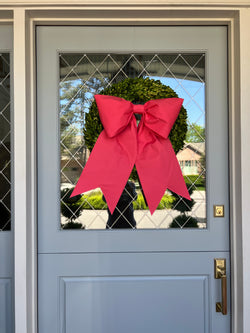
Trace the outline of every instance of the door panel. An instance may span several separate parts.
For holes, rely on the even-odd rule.
[[[39,300],[40,332],[91,332],[99,333],[106,332],[165,332],[184,333],[230,332],[230,324],[229,315],[225,316],[215,312],[215,303],[221,301],[220,280],[213,279],[213,262],[215,255],[230,261],[228,252],[206,253],[202,252],[190,253],[172,253],[133,253],[93,254],[89,255],[79,254],[57,254],[47,255],[43,254],[39,256]],[[231,268],[227,266],[228,276]],[[228,299],[230,294],[228,288]]]
[[[220,281],[213,278],[213,258],[227,258],[227,274],[229,270],[229,221],[228,180],[227,87],[227,27],[37,27],[37,73],[38,187],[38,249],[39,303],[39,332],[121,332],[125,331],[142,332],[229,332],[230,328],[230,317],[215,312],[215,303],[220,300]],[[71,53],[74,57],[78,54],[91,55],[108,54],[120,56],[128,54],[159,55],[176,54],[205,54],[205,65],[206,155],[206,228],[175,230],[177,229],[97,230],[62,230],[60,208],[61,165],[60,156],[60,109],[59,100],[61,95],[62,67],[60,71],[59,60],[64,61]],[[214,217],[213,205],[224,205],[225,217]],[[175,74],[178,83],[177,64],[174,60],[167,70],[173,70],[176,63]],[[76,67],[72,64],[71,75],[79,75]],[[146,222],[148,212],[142,213]],[[162,211],[163,215],[168,213],[167,209]],[[99,66],[96,61],[95,67],[99,70]],[[195,98],[190,96],[191,103]],[[70,67],[69,63],[63,67]]]

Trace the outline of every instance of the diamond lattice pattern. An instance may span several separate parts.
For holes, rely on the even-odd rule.
[[[109,229],[116,228],[146,229],[175,228],[193,227],[206,228],[205,153],[205,54],[80,54],[69,54],[61,53],[60,58],[60,81],[59,85],[60,103],[61,190],[61,228]],[[177,155],[187,185],[192,197],[192,202],[184,200],[180,197],[166,192],[156,212],[151,216],[148,210],[138,183],[129,182],[126,187],[118,204],[114,215],[110,218],[105,200],[99,188],[74,198],[69,198],[72,190],[78,179],[90,154],[84,143],[83,129],[85,122],[85,116],[88,112],[95,95],[107,87],[128,77],[140,77],[158,80],[174,89],[178,96],[184,99],[184,105],[188,113],[188,131],[185,146]],[[9,125],[9,118],[3,115],[4,108],[2,108],[1,115]],[[3,175],[4,179],[9,183],[9,176]],[[3,142],[5,149],[10,154],[9,149]]]
[[[11,151],[10,132],[11,128],[10,109],[10,75],[9,54],[3,52],[0,56],[0,231],[10,230],[11,224],[11,166]]]

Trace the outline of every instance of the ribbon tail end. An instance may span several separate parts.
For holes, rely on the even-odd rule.
[[[156,208],[150,207],[149,206],[149,210],[151,214],[152,216],[156,210]]]
[[[168,186],[168,189],[173,192],[190,201],[192,200],[189,193],[185,183],[184,183],[181,189],[179,187],[177,190],[175,186]]]
[[[123,187],[117,189],[112,191],[105,189],[101,187],[101,189],[102,191],[106,202],[109,210],[111,214],[113,214],[117,205],[123,190]]]
[[[71,198],[80,194],[82,193],[78,191],[80,190],[77,190],[76,186],[70,196],[70,198]]]
[[[180,195],[186,199],[190,201],[191,201],[191,198],[187,188],[183,191],[185,192],[181,194],[178,195]]]

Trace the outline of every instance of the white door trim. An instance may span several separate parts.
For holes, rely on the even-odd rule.
[[[241,121],[240,125],[241,137],[241,198],[242,211],[241,209],[242,216],[238,215],[234,225],[235,229],[233,231],[237,228],[236,223],[240,223],[240,219],[242,222],[241,226],[242,228],[242,244],[238,244],[243,248],[242,267],[243,272],[242,276],[243,280],[243,322],[244,332],[250,332],[250,321],[247,315],[250,313],[250,300],[248,296],[250,293],[250,244],[248,235],[250,234],[249,213],[249,199],[250,177],[249,171],[250,155],[249,145],[248,143],[250,138],[249,133],[250,114],[249,109],[250,105],[249,104],[248,88],[250,85],[250,69],[249,65],[250,51],[250,38],[246,28],[249,27],[250,13],[246,10],[240,10],[240,17],[239,31],[240,41],[240,98],[240,111]],[[236,129],[236,135],[240,133]],[[236,252],[235,247],[232,251]]]
[[[26,72],[24,64],[25,54],[25,48],[22,46],[25,45],[25,27],[23,24],[25,17],[25,13],[24,9],[16,9],[14,12],[14,34],[13,38],[15,47],[14,48],[14,57],[13,61],[14,73],[13,77],[14,85],[14,143],[14,204],[15,210],[14,215],[15,219],[14,230],[14,243],[15,251],[14,250],[15,263],[15,327],[22,326],[24,333],[27,329],[27,319],[24,317],[22,312],[17,310],[23,307],[25,310],[27,307],[27,286],[26,282],[27,276],[24,272],[25,272],[27,265],[27,239],[26,228],[27,214],[28,210],[26,192],[27,194],[27,168],[26,155],[27,143],[25,134],[26,130]],[[20,52],[15,52],[17,48]]]
[[[245,298],[243,304],[243,289],[245,294],[250,294],[250,286],[246,284],[249,277],[250,245],[246,238],[249,233],[248,212],[248,189],[250,185],[248,170],[248,164],[250,160],[248,145],[250,138],[250,132],[247,127],[250,122],[250,115],[248,111],[248,92],[246,88],[250,86],[249,45],[249,35],[248,31],[250,16],[247,9],[242,9],[226,12],[219,10],[211,10],[208,17],[207,11],[200,10],[195,13],[196,19],[192,16],[195,12],[182,8],[179,12],[176,7],[171,18],[164,16],[162,9],[158,11],[158,18],[151,17],[149,12],[145,10],[145,17],[137,21],[132,7],[127,7],[128,16],[124,15],[126,11],[122,8],[123,18],[111,17],[112,12],[106,11],[107,17],[98,19],[93,11],[88,11],[85,7],[85,19],[80,18],[79,10],[70,13],[68,9],[62,8],[62,12],[54,18],[49,6],[41,11],[31,11],[20,8],[14,8],[14,79],[14,89],[15,127],[14,131],[15,139],[15,226],[15,297],[16,333],[36,332],[37,298],[36,272],[37,268],[36,231],[36,180],[35,167],[36,163],[35,114],[35,76],[34,59],[35,53],[34,30],[36,24],[115,24],[119,23],[126,24],[170,24],[227,24],[229,28],[229,60],[230,124],[230,171],[231,197],[231,220],[232,292],[232,333],[250,332],[250,320],[248,314],[250,310],[250,298]],[[240,57],[236,54],[240,48]],[[202,9],[197,5],[196,9]],[[240,83],[242,90],[240,94]]]

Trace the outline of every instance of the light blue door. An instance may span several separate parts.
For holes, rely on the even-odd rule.
[[[100,27],[37,27],[37,118],[38,214],[38,272],[39,332],[96,333],[158,333],[162,332],[179,333],[230,333],[230,287],[228,150],[227,67],[227,27]],[[174,90],[184,101],[184,106],[187,112],[188,132],[187,139],[196,153],[191,159],[197,167],[197,174],[184,177],[193,201],[188,203],[166,191],[157,211],[151,216],[145,204],[138,179],[134,177],[136,195],[132,207],[135,224],[131,224],[126,215],[125,209],[110,225],[107,221],[109,217],[100,189],[84,194],[75,205],[69,198],[69,192],[76,183],[89,155],[89,147],[86,133],[97,124],[95,118],[88,124],[93,106],[93,95],[118,84],[129,78],[137,77],[155,81]],[[214,279],[214,258],[226,259],[227,291],[223,293],[221,279]],[[227,303],[227,315],[216,311],[216,302]],[[128,222],[127,228],[117,228],[121,217]],[[219,212],[220,217],[215,216],[216,205]],[[181,154],[186,154],[184,146]],[[195,160],[198,155],[203,157]]]
[[[12,161],[11,157],[13,152],[12,145],[12,105],[11,101],[12,79],[11,81],[12,73],[12,26],[1,26],[0,29],[0,333],[12,333],[14,330],[14,317],[13,313],[14,305],[13,301],[14,297],[14,257],[13,253],[14,248],[13,235],[13,220],[11,215],[12,207],[11,199],[13,192],[11,191],[12,183],[12,174],[11,169]]]

